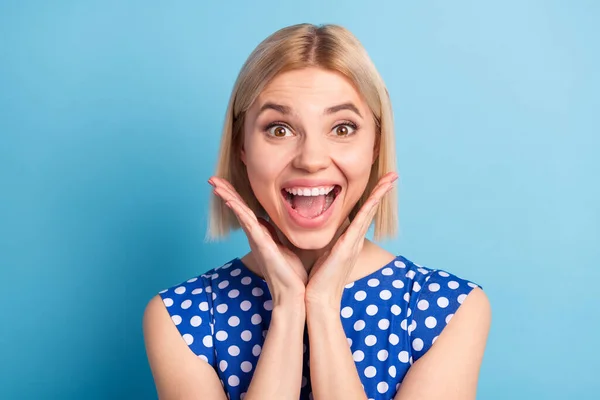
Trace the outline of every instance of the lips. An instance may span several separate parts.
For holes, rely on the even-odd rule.
[[[316,229],[324,225],[333,213],[337,203],[337,199],[342,190],[340,185],[334,184],[332,189],[325,195],[319,194],[315,196],[309,195],[305,197],[302,191],[302,195],[290,193],[291,189],[289,186],[281,190],[281,194],[283,198],[284,207],[290,220],[298,227],[308,229]],[[310,187],[315,188],[315,186],[307,186]],[[297,189],[295,193],[299,193]]]

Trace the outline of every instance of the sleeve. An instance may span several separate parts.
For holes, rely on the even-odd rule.
[[[412,318],[408,332],[413,363],[426,353],[449,322],[469,293],[476,287],[481,287],[475,283],[442,270],[431,270],[426,275],[419,292],[411,306]]]
[[[216,368],[216,360],[213,343],[213,334],[214,326],[211,294],[212,290],[210,283],[201,276],[189,280],[176,286],[164,290],[159,293],[172,320],[182,337],[193,353]]]

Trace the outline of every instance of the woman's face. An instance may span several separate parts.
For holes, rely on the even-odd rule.
[[[295,247],[306,250],[321,249],[328,245],[365,190],[375,158],[376,130],[372,114],[368,106],[349,80],[339,73],[317,68],[306,68],[281,73],[268,84],[247,112],[245,121],[242,160],[246,164],[249,181],[256,197],[277,227]]]

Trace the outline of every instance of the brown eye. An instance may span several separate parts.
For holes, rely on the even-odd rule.
[[[342,124],[335,127],[335,132],[336,136],[342,137],[351,135],[354,132],[355,128],[350,125],[346,124]]]
[[[288,128],[284,126],[280,125],[277,125],[272,127],[268,130],[269,134],[275,137],[281,138],[287,136],[288,132]]]

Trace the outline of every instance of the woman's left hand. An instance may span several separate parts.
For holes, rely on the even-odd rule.
[[[382,177],[345,232],[340,237],[330,251],[326,252],[316,261],[309,274],[305,295],[306,305],[330,307],[339,310],[344,287],[351,272],[363,247],[365,236],[382,198],[387,193],[393,188],[393,183],[398,177],[396,173],[390,172]]]

